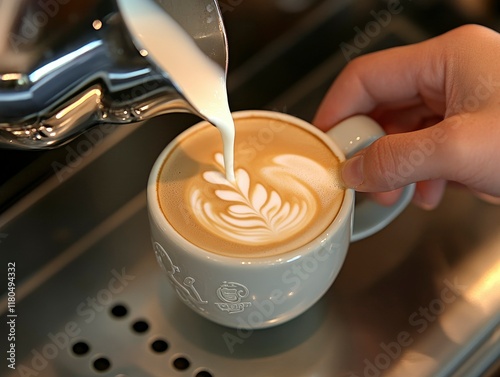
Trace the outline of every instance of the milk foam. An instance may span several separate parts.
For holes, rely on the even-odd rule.
[[[304,245],[322,233],[334,219],[342,203],[344,192],[339,180],[339,159],[322,140],[300,127],[285,123],[280,127],[266,118],[254,118],[236,119],[235,170],[236,181],[227,180],[224,174],[223,148],[217,129],[208,125],[193,128],[182,134],[166,159],[158,178],[158,198],[163,213],[173,228],[187,240],[205,250],[223,255],[249,258],[276,255],[292,250]],[[263,128],[273,132],[272,141],[265,145],[253,143]]]

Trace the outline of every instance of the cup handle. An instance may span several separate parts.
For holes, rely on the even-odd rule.
[[[351,239],[353,241],[357,241],[367,237],[379,231],[395,219],[406,207],[412,199],[415,189],[414,183],[403,188],[402,194],[396,203],[390,206],[384,206],[370,200],[366,200],[355,207]],[[362,149],[368,146],[377,139],[385,135],[384,130],[372,119],[363,115],[358,115],[349,118],[341,122],[327,132],[328,136],[332,138],[337,145],[341,148],[344,155],[348,158]]]

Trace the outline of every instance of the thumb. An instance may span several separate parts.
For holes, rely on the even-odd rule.
[[[372,144],[345,162],[342,167],[342,179],[347,187],[354,188],[358,191],[371,192],[379,192],[393,190],[415,182],[447,177],[451,170],[456,167],[455,161],[445,156],[444,149],[446,145],[446,132],[442,126],[436,125],[432,127],[412,132],[387,135],[377,140]]]

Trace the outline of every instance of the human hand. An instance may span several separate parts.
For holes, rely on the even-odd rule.
[[[373,192],[378,202],[391,204],[399,194],[398,188],[417,181],[414,203],[425,209],[434,208],[440,202],[447,181],[459,182],[484,197],[500,198],[500,34],[494,31],[478,25],[465,25],[435,38],[417,44],[389,49],[366,55],[355,59],[347,65],[334,82],[320,105],[313,123],[325,131],[344,119],[355,114],[367,114],[381,124],[388,134],[344,163],[342,177],[346,186],[365,192]]]

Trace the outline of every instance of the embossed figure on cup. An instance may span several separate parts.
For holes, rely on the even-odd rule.
[[[170,257],[163,247],[157,242],[153,242],[154,248],[157,261],[164,272],[166,273],[169,280],[173,286],[181,300],[190,306],[202,311],[206,310],[202,305],[206,304],[209,302],[202,299],[194,284],[196,280],[192,276],[185,277],[182,283],[177,279],[181,279],[181,272],[179,267],[175,265]]]

